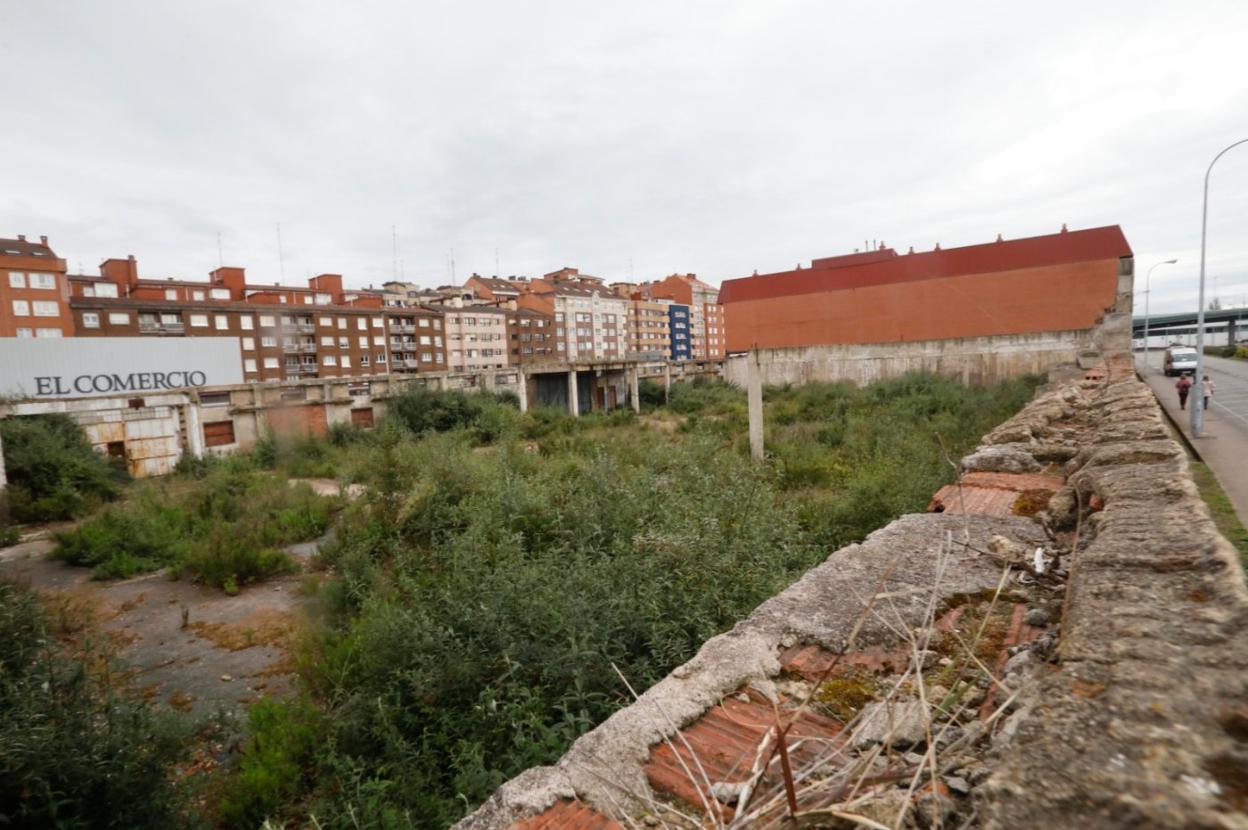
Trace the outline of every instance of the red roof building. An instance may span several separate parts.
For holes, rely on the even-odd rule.
[[[729,351],[831,344],[879,343],[1086,329],[1093,327],[1117,301],[1119,273],[1130,273],[1133,254],[1119,225],[1028,238],[919,253],[898,254],[892,248],[814,260],[811,268],[723,281],[719,297],[725,311]]]

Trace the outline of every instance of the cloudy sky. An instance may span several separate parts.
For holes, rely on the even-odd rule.
[[[258,282],[283,279],[276,236],[280,222],[286,283],[322,272],[342,272],[350,286],[381,282],[394,274],[393,238],[404,277],[431,286],[458,280],[475,271],[536,274],[566,265],[615,280],[693,271],[713,282],[850,251],[870,238],[920,250],[1091,226],[1121,223],[1136,253],[1138,274],[1165,258],[1181,260],[1154,273],[1152,311],[1193,306],[1199,254],[1201,188],[1205,167],[1218,149],[1248,135],[1248,3],[782,2],[395,2],[0,1],[0,71],[5,79],[4,175],[0,177],[0,236],[46,234],[71,267],[93,273],[102,258],[136,254],[143,276],[203,277],[222,257]],[[1225,304],[1248,302],[1248,152],[1245,145],[1218,162],[1211,189],[1209,269]]]

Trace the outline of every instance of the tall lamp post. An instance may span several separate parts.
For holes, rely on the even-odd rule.
[[[1226,147],[1215,156],[1208,166],[1204,180],[1201,244],[1199,300],[1197,323],[1197,353],[1196,380],[1197,387],[1194,391],[1190,420],[1192,437],[1202,437],[1204,418],[1203,397],[1200,386],[1204,375],[1204,351],[1205,287],[1205,274],[1209,177],[1213,167],[1222,156],[1235,147],[1248,142],[1247,138],[1234,142]]]
[[[1146,286],[1145,295],[1146,301],[1144,335],[1144,360],[1146,370],[1150,369],[1149,358],[1149,306],[1151,291],[1151,274],[1155,268],[1164,265],[1170,265],[1178,263],[1178,259],[1173,259],[1157,263],[1150,267],[1146,276]]]

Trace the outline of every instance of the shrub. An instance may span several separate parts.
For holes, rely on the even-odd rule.
[[[171,567],[178,573],[190,573],[213,585],[235,591],[241,586],[293,568],[293,561],[279,548],[321,536],[329,525],[335,500],[319,497],[305,484],[290,486],[283,480],[254,470],[246,458],[229,458],[211,466],[202,478],[188,482],[149,483],[135,491],[125,508],[110,508],[58,535],[54,556],[75,564],[92,567],[94,578],[126,577],[163,567]]]
[[[498,395],[483,392],[445,391],[435,391],[420,387],[410,387],[403,392],[391,398],[387,406],[388,418],[392,418],[403,424],[409,430],[417,434],[429,431],[443,432],[459,428],[471,428],[477,425],[483,414],[495,407],[514,407],[517,399],[509,393]]]
[[[5,469],[8,478],[9,508],[13,519],[20,522],[40,522],[67,519],[82,515],[101,502],[115,498],[119,492],[119,484],[127,478],[125,471],[103,456],[94,452],[78,424],[67,415],[47,415],[12,417],[0,420],[0,440],[3,444]]]
[[[249,830],[260,826],[266,819],[276,816],[305,789],[308,778],[306,771],[316,761],[314,751],[320,738],[321,728],[319,711],[306,698],[282,702],[265,698],[251,707],[248,716],[250,738],[237,768],[225,782],[218,814],[224,826]]]
[[[0,771],[0,823],[13,828],[160,828],[188,825],[185,794],[170,774],[171,766],[185,756],[190,732],[176,713],[157,713],[137,699],[132,699],[58,649],[33,594],[0,582]]]

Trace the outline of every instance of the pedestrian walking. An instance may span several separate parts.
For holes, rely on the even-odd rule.
[[[1206,411],[1209,409],[1210,401],[1213,396],[1216,383],[1205,373],[1201,382],[1203,401],[1203,407]]]
[[[1189,375],[1183,373],[1176,382],[1176,389],[1178,394],[1181,410],[1185,410],[1188,397],[1191,389],[1194,384]]]

